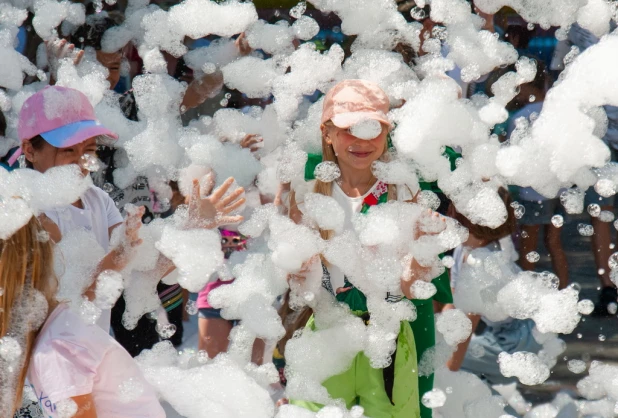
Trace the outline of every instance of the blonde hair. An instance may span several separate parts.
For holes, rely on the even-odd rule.
[[[0,338],[7,336],[17,339],[21,346],[22,353],[13,376],[2,376],[2,385],[11,384],[14,388],[14,399],[3,399],[13,391],[0,390],[0,412],[4,416],[4,409],[8,407],[9,416],[13,416],[21,401],[24,385],[33,348],[44,318],[34,318],[31,314],[26,318],[21,314],[23,309],[40,309],[41,293],[48,302],[48,310],[56,304],[54,296],[57,286],[57,282],[53,274],[53,252],[51,240],[42,239],[45,233],[37,218],[33,217],[28,223],[7,239],[0,241],[0,289],[4,290],[0,296]]]
[[[323,130],[322,141],[322,162],[329,161],[338,164],[338,159],[333,148],[332,144],[327,143],[325,139],[325,135]],[[327,196],[332,196],[332,192],[333,186],[332,182],[323,182],[316,178],[313,190],[314,193],[318,193]],[[325,240],[332,239],[334,231],[319,229],[320,236]],[[388,200],[396,199],[397,194],[395,185],[388,185]],[[292,207],[298,211],[293,189],[290,193],[290,212],[292,212]],[[321,126],[327,130],[331,129],[335,126],[331,121],[327,121]],[[388,141],[387,141],[380,159],[387,153],[388,149]]]

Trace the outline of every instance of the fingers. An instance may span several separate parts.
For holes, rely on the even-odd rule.
[[[86,51],[80,50],[79,50],[76,55],[74,60],[74,64],[77,65],[81,62],[84,56],[85,52]]]
[[[213,189],[215,185],[215,175],[213,171],[211,170],[202,178],[201,182],[204,193],[204,196],[207,196],[211,194]],[[197,195],[201,197],[199,194]]]
[[[194,179],[192,183],[192,188],[191,192],[190,201],[196,201],[201,198],[200,197],[200,187],[198,179]]]
[[[234,178],[230,177],[221,184],[218,188],[214,190],[210,196],[211,201],[216,202],[220,200],[227,192],[229,188],[234,182]]]
[[[238,209],[243,206],[246,202],[246,198],[241,198],[235,202],[234,203],[223,208],[222,211],[223,214],[227,214],[232,212]]]
[[[224,216],[219,218],[217,222],[220,225],[218,226],[235,224],[242,222],[244,219],[244,217],[240,215],[236,216]]]
[[[244,192],[244,188],[238,188],[232,192],[228,195],[223,197],[220,201],[216,203],[216,207],[221,208],[223,208],[230,204],[239,198]]]

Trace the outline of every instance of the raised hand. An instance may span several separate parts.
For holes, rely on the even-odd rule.
[[[246,148],[250,149],[251,152],[255,152],[259,150],[263,142],[263,138],[259,135],[255,134],[251,134],[247,135],[241,140],[240,145],[242,148]]]
[[[235,42],[235,45],[241,55],[241,56],[245,56],[251,53],[252,49],[248,42],[248,41],[244,32],[238,36],[238,37]]]
[[[208,99],[216,96],[223,89],[223,76],[222,71],[218,70],[211,74],[207,74],[198,79],[193,80],[189,86],[188,86],[182,101],[181,110],[183,112],[187,110],[198,106]]]
[[[73,61],[74,65],[78,65],[83,58],[84,54],[83,50],[75,48],[74,44],[70,43],[64,39],[57,39],[53,41],[47,41],[45,42],[50,73],[50,84],[54,84],[57,79],[57,74],[61,60],[67,58]]]
[[[288,282],[293,281],[299,283],[297,284],[302,284],[306,280],[307,274],[311,271],[315,264],[320,260],[320,257],[317,253],[308,260],[303,263],[298,273],[289,274],[287,278]]]
[[[437,212],[428,209],[422,213],[417,222],[416,227],[414,233],[414,239],[417,239],[425,235],[436,235],[445,230],[446,228],[446,218]]]
[[[245,198],[243,197],[244,189],[239,187],[227,194],[234,181],[232,177],[228,178],[223,184],[210,193],[214,185],[214,175],[210,172],[203,181],[207,196],[203,198],[199,181],[194,179],[192,191],[189,201],[189,222],[188,227],[193,228],[202,228],[213,229],[223,225],[237,223],[242,221],[243,217],[239,215],[231,215],[229,214],[241,207],[245,202]]]

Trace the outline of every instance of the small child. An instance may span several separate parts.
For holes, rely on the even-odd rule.
[[[145,379],[129,354],[105,332],[99,326],[87,325],[64,304],[56,302],[55,295],[58,283],[53,274],[53,243],[38,239],[45,230],[37,217],[31,217],[27,223],[5,239],[0,241],[0,288],[5,290],[0,295],[0,338],[10,337],[20,345],[21,353],[14,364],[8,366],[5,359],[0,359],[0,366],[3,375],[0,384],[0,409],[2,416],[12,416],[21,403],[23,388],[27,379],[37,398],[45,417],[56,418],[71,410],[75,411],[75,416],[83,416],[103,418],[120,417],[166,417],[165,413],[158,401],[154,391]],[[123,396],[122,385],[140,388],[131,395]],[[11,385],[13,392],[5,390],[7,384]],[[4,399],[7,393],[15,395]]]
[[[496,323],[481,315],[469,315],[473,325],[473,333],[466,341],[460,344],[447,365],[452,371],[463,370],[477,375],[481,375],[491,384],[503,384],[512,382],[514,379],[505,378],[500,371],[497,360],[500,353],[505,352],[511,354],[518,351],[537,352],[541,349],[541,345],[537,343],[533,336],[534,321],[530,319],[522,320],[510,318]],[[522,270],[514,263],[518,258],[510,235],[515,231],[516,220],[513,209],[510,205],[511,200],[506,190],[502,189],[499,192],[508,210],[508,218],[503,225],[495,229],[476,225],[462,215],[457,212],[453,205],[449,209],[449,215],[457,220],[469,230],[469,237],[467,241],[455,249],[453,256],[455,263],[451,270],[451,284],[453,288],[455,308],[462,296],[457,290],[458,280],[464,270],[471,268],[471,261],[474,257],[474,250],[484,249],[494,252],[503,252],[507,261],[503,267],[514,274]],[[469,344],[473,344],[482,355],[472,355],[468,350]],[[480,335],[473,334],[481,321],[486,326]],[[453,305],[447,305],[444,309],[450,309]]]
[[[229,335],[234,325],[234,321],[229,321],[221,317],[220,310],[212,307],[208,301],[208,295],[214,289],[223,285],[231,283],[233,280],[225,281],[218,278],[216,281],[208,283],[198,295],[197,304],[199,311],[199,333],[198,350],[205,350],[208,354],[209,358],[213,358],[220,353],[227,351],[229,340]],[[225,229],[221,229],[222,247],[225,258],[228,259],[234,251],[239,251],[245,249],[246,240],[240,233]]]

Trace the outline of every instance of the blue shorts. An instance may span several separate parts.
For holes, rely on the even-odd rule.
[[[221,311],[220,309],[210,308],[200,308],[199,311],[198,316],[199,318],[208,319],[223,319],[221,316]]]
[[[232,326],[236,326],[239,322],[238,320],[231,320],[231,321],[226,319],[221,316],[221,311],[220,309],[210,308],[200,308],[198,314],[198,318],[205,319],[222,319],[228,321],[232,323]]]

